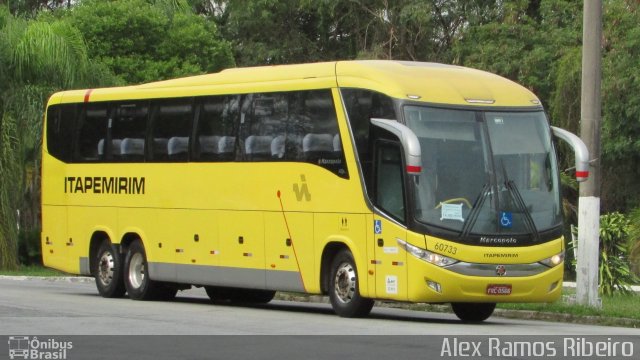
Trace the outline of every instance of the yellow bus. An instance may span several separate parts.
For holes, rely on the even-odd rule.
[[[340,61],[323,63],[230,69],[218,73],[125,87],[66,91],[51,96],[46,111],[43,150],[42,205],[42,244],[44,265],[69,273],[94,276],[99,294],[107,298],[127,295],[134,300],[172,299],[179,290],[201,285],[213,301],[269,302],[277,290],[329,295],[334,312],[343,317],[367,316],[375,299],[409,302],[450,303],[460,320],[481,322],[491,315],[497,302],[551,302],[561,295],[564,253],[560,186],[552,133],[569,141],[576,150],[576,175],[583,180],[588,174],[588,152],[578,137],[550,126],[540,101],[528,90],[502,77],[478,70],[432,63],[385,61]]]

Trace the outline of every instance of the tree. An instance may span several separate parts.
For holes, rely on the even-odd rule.
[[[41,143],[42,115],[46,98],[54,89],[72,87],[90,80],[89,74],[101,67],[92,63],[88,59],[85,45],[78,30],[63,21],[50,22],[17,18],[10,14],[7,6],[0,6],[0,172],[2,176],[0,180],[0,268],[11,268],[17,265],[17,239],[18,209],[23,214],[31,215],[33,222],[32,226],[37,226],[37,212],[39,208],[39,183],[37,175],[40,143]]]
[[[151,2],[143,0],[124,0],[120,1],[86,0],[77,5],[72,11],[63,12],[63,18],[67,19],[82,32],[87,43],[89,56],[103,63],[126,84],[146,82],[217,71],[234,65],[230,44],[221,37],[214,22],[192,12],[191,8],[180,1],[167,0]]]
[[[433,0],[400,0],[396,1],[376,0],[345,1],[340,0],[240,0],[236,1],[214,1],[218,6],[212,10],[226,37],[233,40],[237,62],[244,65],[292,63],[359,58],[368,59],[388,59],[451,62],[451,47],[464,33],[471,22],[479,24],[486,23],[499,16],[502,2],[497,0],[461,0],[457,1]]]
[[[637,191],[640,186],[640,130],[640,99],[637,95],[640,91],[640,30],[637,25],[640,21],[640,4],[636,1],[610,0],[605,2],[604,24],[603,95],[602,163],[603,167],[603,201],[607,209],[616,209],[627,211],[638,206],[640,195]]]

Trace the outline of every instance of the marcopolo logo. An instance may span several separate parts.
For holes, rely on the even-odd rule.
[[[73,345],[71,341],[58,341],[50,338],[41,340],[36,337],[22,336],[10,336],[8,341],[9,357],[11,359],[55,359],[60,360],[67,359],[68,351],[72,349]]]

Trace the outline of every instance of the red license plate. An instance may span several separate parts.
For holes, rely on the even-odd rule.
[[[510,295],[512,292],[512,285],[510,284],[491,284],[487,286],[486,293],[488,295]]]

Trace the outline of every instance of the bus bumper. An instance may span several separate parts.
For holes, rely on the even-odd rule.
[[[455,302],[494,302],[498,303],[511,302],[554,302],[561,296],[563,275],[563,263],[541,273],[529,276],[520,276],[516,277],[502,276],[489,277],[485,276],[474,276],[464,275],[426,262],[409,255],[407,259],[408,271],[408,300],[412,302],[440,303]],[[495,264],[497,268],[500,264]]]

